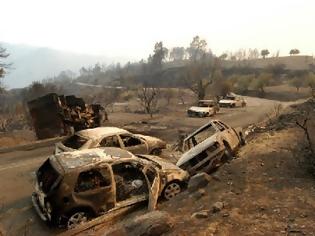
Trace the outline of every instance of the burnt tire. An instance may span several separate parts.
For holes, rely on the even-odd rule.
[[[229,161],[233,159],[233,151],[230,146],[227,142],[224,142],[225,150],[223,156],[223,161],[225,162]]]
[[[247,143],[246,142],[242,132],[239,133],[240,141],[240,145],[243,146]]]
[[[182,192],[182,186],[179,181],[173,181],[169,183],[168,183],[163,190],[162,195],[163,198],[167,200],[169,200],[171,199],[177,195],[181,192]]]
[[[84,210],[78,210],[73,212],[69,214],[68,215],[66,222],[66,228],[68,229],[72,229],[79,225],[86,223],[91,217],[91,215],[88,211]]]
[[[198,117],[201,118],[203,118],[207,116],[207,113],[198,113]]]
[[[152,156],[153,155],[156,155],[157,156],[161,155],[162,151],[162,149],[158,148],[154,149],[151,151]]]

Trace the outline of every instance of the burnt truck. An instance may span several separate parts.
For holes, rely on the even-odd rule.
[[[105,118],[104,109],[100,104],[93,104],[87,105],[82,98],[78,98],[73,95],[67,96],[51,93],[28,102],[28,106],[34,129],[38,139],[44,139],[73,134],[74,132],[89,128],[99,127],[104,119]]]

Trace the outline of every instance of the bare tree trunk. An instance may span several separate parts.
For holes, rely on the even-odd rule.
[[[315,154],[314,149],[313,151],[313,146],[309,132],[308,128],[307,127],[307,123],[309,120],[309,118],[305,118],[303,122],[303,124],[302,124],[297,121],[296,122],[297,125],[301,128],[302,128],[306,136],[308,143],[312,156],[314,156]]]

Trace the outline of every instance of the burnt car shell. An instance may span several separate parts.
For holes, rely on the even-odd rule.
[[[174,165],[165,161],[159,160],[153,161],[156,157],[146,155],[140,158],[125,150],[109,147],[111,148],[103,148],[89,149],[80,151],[66,152],[51,156],[36,172],[36,177],[35,191],[32,196],[33,205],[42,220],[58,225],[65,225],[71,214],[77,211],[81,211],[88,212],[89,217],[93,218],[99,215],[148,200],[149,200],[149,209],[154,209],[158,198],[169,179],[176,178],[180,181],[186,181],[188,177],[188,173]],[[137,171],[142,174],[143,187],[140,194],[131,196],[124,199],[118,199],[122,192],[119,188],[119,180],[116,169],[121,166],[131,169],[131,172]],[[82,173],[89,173],[95,170],[106,176],[107,183],[91,190],[79,189],[79,180]],[[139,177],[135,176],[135,181],[127,184],[139,184]]]
[[[176,164],[179,167],[183,169],[188,171],[191,176],[200,171],[208,172],[219,165],[221,162],[225,152],[225,147],[217,141],[215,136],[213,136],[200,143],[183,154]]]
[[[242,132],[240,128],[235,129],[231,127],[219,120],[211,120],[211,121],[202,126],[195,131],[191,134],[186,137],[183,142],[183,149],[184,153],[178,161],[176,165],[183,169],[188,171],[192,175],[198,172],[203,171],[208,172],[222,164],[224,160],[223,157],[230,157],[237,149],[240,146],[244,143]]]
[[[68,152],[78,150],[82,150],[95,148],[100,147],[119,147],[135,154],[160,154],[161,150],[166,148],[166,142],[158,138],[153,137],[139,134],[133,134],[126,130],[115,127],[99,127],[97,128],[82,130],[67,138],[61,142],[55,144],[55,154],[63,152]],[[127,145],[126,139],[129,138],[137,142],[131,145]]]

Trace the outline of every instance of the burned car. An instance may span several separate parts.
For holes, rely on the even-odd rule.
[[[154,209],[158,199],[160,196],[169,199],[180,193],[189,178],[189,174],[175,165],[157,157],[146,155],[142,155],[136,156],[126,150],[110,147],[112,148],[100,148],[71,152],[66,152],[51,156],[44,162],[36,172],[36,176],[35,191],[32,196],[33,206],[42,220],[60,226],[71,228],[88,220],[109,212],[124,208],[144,201],[149,200],[149,209]]]
[[[232,94],[231,94],[224,97],[219,102],[219,106],[222,107],[227,107],[231,108],[240,107],[244,107],[246,106],[246,102],[244,98],[243,97]]]
[[[199,100],[197,106],[193,106],[188,109],[187,112],[188,116],[191,117],[203,117],[215,115],[220,109],[218,103],[213,100]]]
[[[201,127],[191,134],[184,139],[183,144],[183,149],[184,153],[178,161],[176,165],[181,168],[188,171],[192,175],[201,171],[208,172],[220,166],[224,161],[224,160],[232,158],[234,153],[238,147],[245,143],[241,129],[235,129],[229,126],[221,121],[217,120],[213,120]]]
[[[166,143],[160,139],[154,137],[137,134],[133,134],[126,130],[115,127],[96,127],[98,128],[88,129],[77,132],[63,141],[56,144],[55,147],[55,154],[62,152],[65,152],[77,150],[81,150],[99,147],[119,147],[123,149],[127,150],[135,154],[147,154],[160,155],[161,151],[166,148]]]
[[[99,127],[104,119],[104,108],[99,104],[85,104],[85,102],[82,98],[78,98],[72,95],[68,96],[60,95],[60,96],[54,93],[51,93],[44,96],[40,97],[28,102],[28,106],[35,132],[38,139],[44,139],[73,134],[73,132],[89,128]]]

